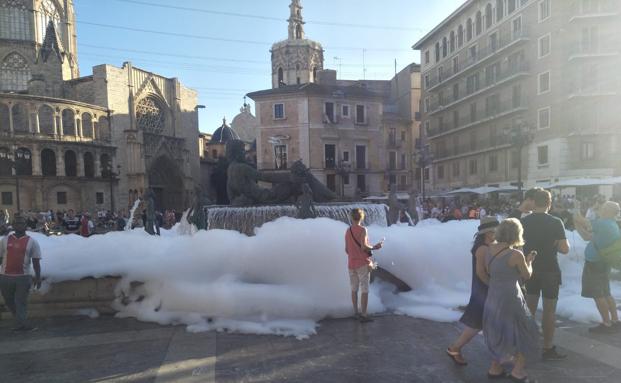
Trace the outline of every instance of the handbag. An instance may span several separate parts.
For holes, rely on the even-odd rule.
[[[607,264],[613,268],[621,270],[621,239],[618,239],[611,245],[605,248],[599,249],[596,247],[600,256]]]
[[[351,236],[355,243],[362,249],[364,248],[356,238],[353,233],[352,229],[350,226],[349,231]],[[373,253],[371,249],[364,249],[364,250],[369,258],[373,256]]]

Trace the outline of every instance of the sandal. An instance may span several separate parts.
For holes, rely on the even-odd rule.
[[[527,376],[524,377],[520,379],[511,374],[508,374],[508,378],[513,382],[520,383],[537,383],[539,382],[535,379],[531,379]]]
[[[451,351],[449,347],[446,350],[447,355],[454,361],[454,363],[460,366],[464,366],[468,365],[468,364],[463,357],[463,355],[459,352]]]
[[[498,374],[493,374],[489,372],[488,373],[488,379],[493,379],[491,380],[498,379],[505,379],[509,377],[509,375],[507,372],[503,371],[502,373]]]

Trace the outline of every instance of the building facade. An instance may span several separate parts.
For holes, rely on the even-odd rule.
[[[12,210],[91,210],[125,208],[151,186],[155,191],[160,208],[183,208],[189,204],[199,172],[198,149],[195,142],[198,135],[195,92],[182,86],[177,79],[170,79],[136,68],[127,62],[121,68],[105,65],[95,67],[91,76],[80,77],[78,69],[77,41],[72,0],[0,0],[0,138],[0,208]]]
[[[305,38],[301,2],[293,0],[290,6],[289,38],[272,46],[272,89],[249,93],[249,97],[254,100],[258,122],[256,144],[257,168],[265,170],[286,170],[295,160],[302,160],[315,176],[340,196],[347,198],[384,194],[393,184],[401,190],[409,191],[414,183],[413,147],[417,136],[417,125],[414,121],[418,109],[420,94],[420,67],[411,64],[391,81],[359,81],[337,80],[336,71],[323,69],[323,52],[320,44]]]
[[[619,116],[613,113],[612,105],[619,102],[619,74],[612,69],[620,63],[618,27],[621,15],[619,1],[611,0],[468,0],[413,47],[421,52],[423,89],[422,104],[422,126],[433,155],[433,162],[430,168],[430,182],[435,190],[446,190],[466,186],[518,184],[521,172],[522,182],[528,186],[542,185],[573,177],[614,175],[620,169],[618,160],[611,160],[619,150],[619,135],[614,132],[619,126]]]

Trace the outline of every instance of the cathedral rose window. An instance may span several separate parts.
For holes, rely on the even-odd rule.
[[[157,101],[151,97],[147,97],[139,102],[136,108],[136,112],[137,128],[147,133],[156,134],[162,134],[165,127],[165,114]]]

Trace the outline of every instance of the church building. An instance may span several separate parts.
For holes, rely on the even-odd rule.
[[[0,209],[34,211],[74,209],[78,211],[108,209],[115,210],[126,209],[149,188],[155,190],[157,209],[183,209],[189,206],[200,177],[197,141],[198,134],[197,93],[181,84],[178,79],[164,77],[126,62],[121,67],[102,65],[94,67],[91,75],[81,76],[79,71],[73,0],[0,0]]]

